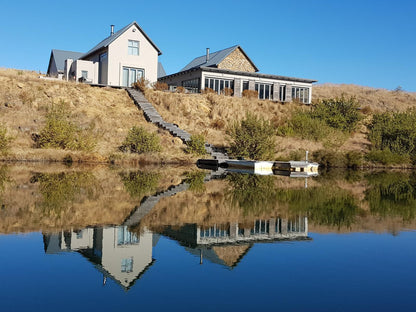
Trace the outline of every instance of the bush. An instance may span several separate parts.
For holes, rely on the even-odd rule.
[[[201,93],[206,94],[213,94],[215,93],[216,95],[216,92],[211,88],[206,88],[202,90]]]
[[[12,140],[11,138],[7,136],[7,129],[1,126],[0,127],[0,153],[2,154],[6,154],[9,148],[9,145]]]
[[[154,133],[147,132],[144,128],[133,126],[129,131],[122,145],[120,146],[120,150],[124,152],[130,151],[132,153],[137,153],[139,154],[151,152],[157,152],[161,150],[159,139],[159,137]]]
[[[312,157],[315,162],[319,163],[319,165],[326,168],[337,167],[346,167],[345,158],[341,153],[334,152],[336,151],[324,150],[318,150],[318,151],[313,152]]]
[[[315,105],[313,110],[311,114],[313,118],[315,118],[323,121],[329,126],[336,129],[349,132],[354,131],[359,121],[362,119],[361,114],[359,111],[359,103],[353,97],[349,98],[342,97],[338,98],[321,100]]]
[[[397,113],[393,113],[385,112],[387,113],[374,114],[372,122],[368,125],[369,133],[368,137],[376,150],[381,150],[385,151],[388,150],[395,154],[412,157],[413,159],[416,155],[416,130],[415,126],[416,122],[416,111],[407,111],[409,112]]]
[[[187,143],[187,147],[186,151],[189,153],[197,155],[202,155],[206,154],[205,145],[205,139],[204,135],[200,134],[196,135],[191,135],[191,137],[189,141]]]
[[[95,146],[92,136],[87,131],[83,130],[77,125],[70,121],[71,117],[63,102],[58,105],[51,107],[46,117],[46,124],[37,137],[36,135],[36,141],[37,147],[46,148],[57,148],[75,150],[82,150],[91,151]]]
[[[143,77],[141,78],[131,85],[132,88],[137,89],[143,92],[148,88],[149,83],[150,82]]]
[[[155,82],[153,85],[153,89],[156,90],[161,91],[165,91],[169,89],[168,84],[166,83],[159,82]]]
[[[192,171],[187,173],[186,176],[186,181],[189,185],[189,190],[196,193],[201,193],[205,191],[204,178],[205,180],[206,172],[199,170],[194,170]]]
[[[356,151],[350,151],[345,154],[345,163],[347,167],[347,168],[356,169],[357,169],[362,166],[363,162],[363,158],[362,154]]]
[[[225,88],[221,91],[221,95],[222,94],[226,96],[232,96],[234,92],[234,90],[230,88]]]
[[[234,157],[244,157],[257,160],[262,159],[268,159],[273,157],[275,152],[275,144],[274,137],[275,131],[270,122],[248,112],[245,119],[240,121],[236,121],[230,125],[226,133],[231,137],[230,152]]]
[[[250,99],[257,98],[258,98],[258,91],[252,90],[245,90],[242,92],[242,96]]]
[[[411,162],[409,155],[400,155],[392,152],[388,149],[384,149],[386,150],[373,150],[366,154],[365,158],[369,161],[375,163],[380,163],[384,165],[402,164],[409,163]]]

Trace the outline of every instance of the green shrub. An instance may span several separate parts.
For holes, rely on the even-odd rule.
[[[269,121],[250,113],[247,113],[245,119],[233,122],[227,129],[227,134],[231,137],[230,154],[235,157],[243,157],[256,160],[263,159],[269,159],[273,157],[275,152],[275,139],[274,137],[275,131]]]
[[[191,137],[189,141],[187,143],[187,147],[186,151],[189,153],[196,155],[202,155],[206,154],[205,145],[205,138],[203,134],[199,134],[195,135],[191,135]]]
[[[120,146],[120,150],[124,152],[129,151],[132,153],[137,153],[139,154],[151,152],[157,152],[161,150],[158,134],[147,132],[144,128],[133,126],[129,131],[122,145]]]
[[[41,131],[36,143],[38,147],[45,148],[57,148],[75,150],[83,150],[90,151],[96,146],[91,135],[87,130],[83,130],[71,121],[71,114],[66,108],[63,102],[58,105],[51,107],[46,117],[46,125]]]
[[[300,111],[295,111],[290,120],[286,126],[286,133],[289,135],[293,135],[300,138],[305,139],[317,141],[323,140],[329,133],[334,131],[323,121],[315,118],[308,112],[302,111],[298,110]],[[278,131],[282,134],[281,130]]]
[[[350,151],[345,154],[345,163],[347,167],[347,168],[356,169],[357,169],[362,166],[363,162],[363,156],[360,152],[354,151]]]
[[[412,157],[413,159],[416,155],[416,111],[407,111],[409,112],[395,113],[385,112],[387,113],[374,114],[372,122],[368,125],[369,133],[368,137],[372,144],[375,150],[388,150],[395,154]]]
[[[312,155],[312,159],[323,167],[327,168],[334,167],[346,167],[345,158],[341,153],[329,150],[317,150],[319,151],[315,151]]]
[[[7,135],[7,129],[1,126],[0,127],[0,153],[2,154],[6,154],[8,151],[10,143],[12,140],[12,138],[8,136]]]
[[[378,150],[374,149],[364,156],[369,161],[375,163],[380,163],[384,165],[402,164],[409,163],[410,163],[410,159],[409,155],[402,155],[391,152],[389,149],[382,150]]]
[[[331,127],[340,130],[349,132],[354,131],[358,123],[362,118],[361,114],[359,111],[360,106],[354,97],[348,98],[342,97],[338,98],[326,99],[318,101],[313,110],[311,114],[313,118],[321,120]]]

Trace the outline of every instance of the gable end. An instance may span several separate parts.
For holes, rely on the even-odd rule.
[[[218,64],[217,68],[221,69],[225,69],[234,71],[247,72],[257,72],[258,70],[250,60],[245,54],[239,46],[238,48],[233,51]]]

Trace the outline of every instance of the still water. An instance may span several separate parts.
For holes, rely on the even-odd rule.
[[[416,175],[410,172],[342,172],[322,173],[319,177],[304,179],[276,176],[257,176],[232,173],[216,174],[192,168],[164,168],[136,169],[95,167],[31,166],[3,166],[0,170],[0,311],[120,311],[127,308],[138,310],[218,311],[250,311],[263,309],[289,311],[395,311],[400,309],[413,310],[416,276],[414,268],[416,257]]]

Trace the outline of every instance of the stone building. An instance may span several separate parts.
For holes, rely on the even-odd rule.
[[[265,74],[260,73],[256,66],[239,45],[211,53],[208,48],[206,54],[196,58],[184,67],[180,72],[158,78],[158,81],[166,83],[172,88],[180,86],[185,88],[190,92],[197,93],[209,88],[218,93],[232,94],[241,98],[245,90],[250,90],[257,91],[259,99],[265,99],[282,102],[289,102],[295,99],[302,103],[310,104],[312,95],[312,85],[316,80]]]

